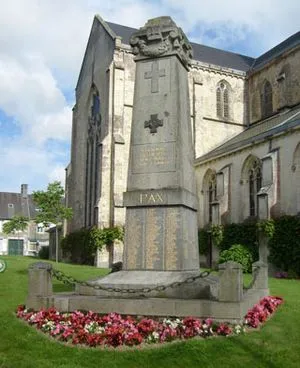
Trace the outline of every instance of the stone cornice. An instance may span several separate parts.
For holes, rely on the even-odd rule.
[[[217,74],[227,75],[230,76],[242,79],[246,79],[246,72],[241,71],[220,66],[212,64],[208,64],[197,60],[192,60],[191,66],[191,70],[200,70],[210,72]]]
[[[209,64],[192,59],[191,62],[190,71],[196,70],[200,70],[216,74],[224,75],[233,77],[244,80],[248,78],[247,77],[246,73],[238,70],[228,68],[215,65]],[[134,57],[132,49],[129,45],[125,44],[121,43],[123,44],[119,44],[115,51],[121,51],[125,53],[126,54],[132,54]]]

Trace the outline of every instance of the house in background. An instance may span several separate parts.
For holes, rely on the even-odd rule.
[[[0,192],[0,254],[5,255],[36,255],[41,247],[49,245],[49,236],[44,225],[42,224],[36,224],[34,220],[38,210],[33,201],[32,195],[28,194],[28,184],[21,184],[21,193]],[[18,215],[26,216],[29,220],[28,226],[23,233],[21,231],[7,235],[3,233],[3,224]]]

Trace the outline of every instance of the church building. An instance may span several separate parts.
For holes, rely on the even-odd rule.
[[[198,210],[198,225],[200,229],[211,223],[221,224],[242,222],[253,217],[276,217],[284,214],[295,215],[300,212],[300,31],[257,58],[242,55],[198,44],[192,43],[193,59],[189,72],[190,113],[194,147],[194,164],[197,182]],[[135,66],[133,50],[130,45],[130,37],[137,29],[107,22],[97,15],[94,19],[76,88],[76,101],[73,112],[71,160],[66,172],[66,193],[67,205],[73,208],[74,216],[68,224],[68,232],[91,226],[108,227],[123,225],[125,220],[125,208],[123,204],[123,194],[126,190],[135,77]],[[164,70],[154,69],[144,76],[152,89],[164,84]],[[122,245],[115,247],[114,260],[121,260]],[[105,266],[108,258],[103,253],[98,262],[98,266]]]

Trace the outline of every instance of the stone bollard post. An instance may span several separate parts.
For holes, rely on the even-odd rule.
[[[252,288],[258,290],[264,290],[268,291],[268,265],[261,261],[259,261],[252,264],[252,270],[253,278],[254,282],[253,283]]]
[[[231,261],[229,261],[219,265],[219,301],[226,302],[238,302],[242,300],[243,296],[243,277],[242,266],[238,263]]]
[[[37,310],[43,307],[48,307],[49,302],[48,298],[51,297],[53,293],[52,288],[52,278],[51,274],[52,266],[50,263],[42,262],[37,262],[29,266],[28,285],[28,294],[26,306],[27,308],[31,308]]]
[[[259,261],[263,263],[267,264],[268,261],[269,251],[268,245],[269,239],[264,233],[260,232],[259,232],[258,236],[259,250]]]

